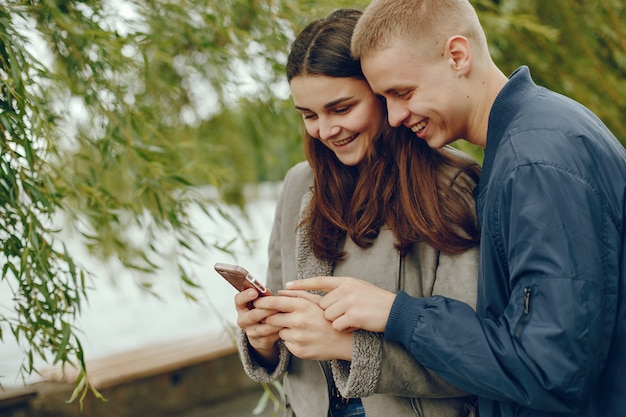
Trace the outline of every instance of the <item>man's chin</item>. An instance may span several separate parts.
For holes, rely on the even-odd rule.
[[[418,136],[419,139],[422,140],[427,143],[428,146],[433,149],[438,149],[442,148],[448,144],[448,142],[439,138],[434,137],[430,137],[422,138]]]

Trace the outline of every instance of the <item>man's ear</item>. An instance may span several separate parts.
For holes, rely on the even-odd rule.
[[[459,35],[454,35],[447,40],[445,50],[453,69],[461,76],[468,75],[471,65],[471,50],[469,42],[466,37]]]

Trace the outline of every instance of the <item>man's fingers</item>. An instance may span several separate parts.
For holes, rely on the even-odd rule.
[[[313,277],[315,278],[310,278],[292,281],[286,283],[285,287],[289,290],[318,290],[322,291],[329,292],[336,288],[340,285],[344,278],[336,277]]]
[[[322,296],[307,291],[299,290],[279,290],[278,294],[282,296],[302,298],[313,302],[318,304]]]
[[[357,328],[352,326],[352,325],[348,320],[348,318],[344,315],[337,318],[333,321],[332,322],[332,327],[336,330],[342,332],[349,333],[354,331],[358,329]]]

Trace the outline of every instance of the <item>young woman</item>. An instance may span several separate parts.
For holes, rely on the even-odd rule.
[[[478,164],[452,148],[433,150],[406,128],[391,129],[387,124],[384,102],[373,94],[361,71],[359,61],[350,57],[350,41],[353,29],[361,13],[356,10],[338,10],[326,18],[310,23],[294,41],[287,63],[287,74],[296,110],[302,114],[305,129],[304,142],[307,161],[292,168],[286,176],[278,205],[269,247],[268,286],[276,292],[286,281],[320,275],[355,276],[392,291],[403,290],[415,296],[439,294],[474,304],[476,297],[477,254],[478,235],[472,192],[479,174]],[[302,417],[339,416],[467,416],[472,412],[473,398],[451,386],[415,361],[401,345],[385,342],[380,334],[362,331],[340,332],[333,329],[313,295],[258,297],[254,289],[236,294],[235,300],[241,332],[240,349],[245,370],[254,380],[270,382],[283,377],[287,404],[286,415]]]

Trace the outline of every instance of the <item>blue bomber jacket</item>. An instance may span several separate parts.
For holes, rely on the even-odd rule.
[[[626,416],[626,256],[624,220],[626,216],[626,151],[604,124],[586,108],[572,100],[534,84],[527,67],[520,67],[511,77],[496,99],[490,114],[484,165],[477,191],[477,205],[481,230],[477,312],[460,302],[442,297],[413,298],[402,292],[396,297],[385,331],[385,338],[402,343],[419,362],[435,371],[452,384],[479,397],[480,417],[512,416]]]

